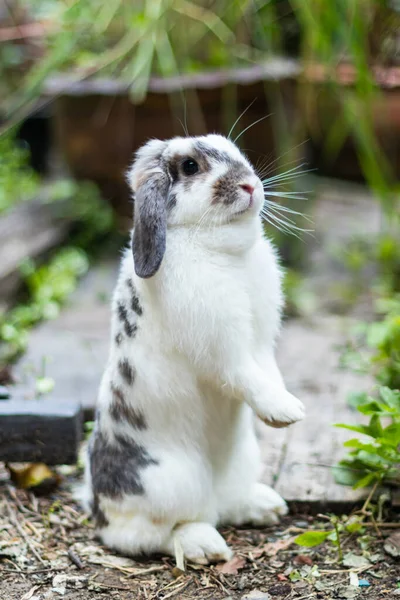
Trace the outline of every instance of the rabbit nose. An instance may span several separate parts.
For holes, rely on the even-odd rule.
[[[254,191],[255,187],[247,183],[243,183],[245,184],[240,184],[240,186],[244,191],[248,192],[251,197]]]

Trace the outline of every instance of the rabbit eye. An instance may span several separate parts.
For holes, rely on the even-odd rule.
[[[185,159],[182,164],[182,168],[184,173],[189,176],[193,175],[198,172],[199,168],[199,167],[196,161],[192,159]]]

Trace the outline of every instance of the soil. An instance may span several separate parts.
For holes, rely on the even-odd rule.
[[[304,548],[294,543],[294,538],[303,531],[326,528],[327,521],[320,517],[299,514],[287,517],[277,526],[261,529],[223,529],[222,533],[236,553],[230,563],[208,566],[186,565],[185,573],[176,567],[174,558],[161,556],[137,560],[116,555],[100,544],[96,538],[92,525],[73,500],[69,482],[65,481],[58,490],[47,496],[38,498],[30,492],[15,488],[8,479],[7,471],[3,470],[0,485],[0,600],[54,600],[64,598],[68,600],[192,599],[233,600],[294,600],[366,597],[370,600],[400,597],[400,573],[396,559],[384,550],[385,540],[391,535],[398,535],[400,524],[386,522],[377,529],[367,526],[363,534],[347,534],[342,537],[344,564],[338,560],[336,548],[329,542],[313,548]]]

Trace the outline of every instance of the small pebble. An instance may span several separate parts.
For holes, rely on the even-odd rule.
[[[267,593],[263,592],[259,590],[254,590],[249,593],[243,596],[241,600],[272,600],[272,597]]]
[[[309,523],[308,522],[303,520],[298,520],[300,521],[295,521],[294,524],[296,527],[303,528],[307,528],[309,527]]]

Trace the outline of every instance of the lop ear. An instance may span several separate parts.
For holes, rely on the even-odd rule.
[[[149,141],[139,149],[136,155],[134,164],[128,173],[128,181],[135,195],[134,206],[134,227],[132,241],[132,248],[136,274],[142,278],[148,278],[154,275],[159,268],[165,252],[166,240],[166,204],[170,182],[169,177],[165,169],[162,155],[167,146],[167,142],[154,139]]]
[[[166,244],[166,223],[167,219],[166,204],[170,182],[168,175],[160,170],[149,173],[139,184],[136,191],[134,217],[134,228],[132,242],[132,247],[136,274],[142,278],[148,278],[153,276],[159,268],[165,252]]]

